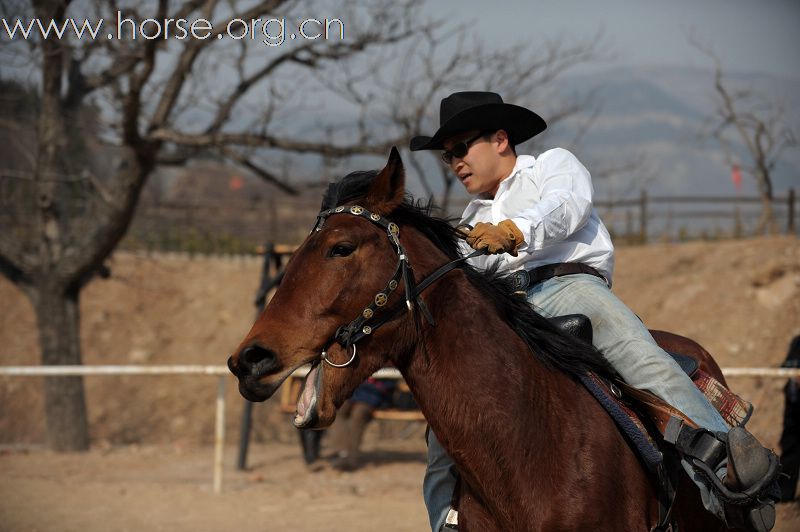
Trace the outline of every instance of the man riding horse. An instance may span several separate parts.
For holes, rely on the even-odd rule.
[[[652,393],[673,406],[705,430],[703,435],[726,443],[727,458],[709,465],[730,491],[743,492],[762,481],[769,468],[770,455],[744,427],[730,428],[675,361],[659,347],[640,319],[610,291],[614,264],[614,249],[608,232],[593,206],[593,189],[589,172],[571,152],[560,148],[548,150],[537,157],[516,154],[515,146],[546,130],[546,123],[539,115],[525,108],[505,103],[498,94],[487,92],[457,92],[441,100],[439,129],[432,137],[418,136],[411,140],[410,150],[443,150],[442,158],[473,198],[461,217],[468,230],[467,243],[476,250],[485,249],[496,257],[485,255],[469,259],[473,266],[485,270],[496,263],[500,271],[515,275],[530,304],[542,315],[584,314],[591,319],[594,345],[629,385]],[[450,504],[456,480],[453,464],[431,430],[428,437],[428,463],[423,490],[433,532],[453,528]],[[725,504],[686,460],[682,465],[701,490],[705,507],[730,525],[753,531],[768,531],[774,524],[774,501],[762,498],[745,507]]]

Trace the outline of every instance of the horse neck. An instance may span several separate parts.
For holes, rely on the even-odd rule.
[[[434,432],[463,475],[478,480],[493,492],[512,490],[517,481],[530,488],[533,478],[520,461],[531,456],[530,451],[545,452],[554,447],[563,421],[546,414],[544,407],[559,402],[562,395],[572,393],[575,384],[562,374],[545,369],[535,358],[525,343],[481,296],[477,288],[471,285],[463,271],[456,271],[441,279],[425,300],[437,323],[423,330],[424,346],[420,343],[409,360],[398,365]],[[549,475],[537,474],[535,478],[546,479]],[[541,473],[543,464],[537,464],[537,471]]]
[[[627,530],[639,527],[643,510],[654,502],[647,477],[595,400],[563,372],[548,370],[469,279],[463,270],[454,270],[439,280],[422,296],[437,325],[431,326],[424,321],[417,337],[409,320],[395,338],[405,338],[408,350],[392,358],[408,384],[433,431],[457,467],[474,504],[484,507],[499,530],[542,529],[548,524],[570,522],[567,528],[578,528],[588,517],[607,518],[597,512],[596,501],[622,492],[632,485],[640,489],[624,501],[627,509],[616,512],[612,529]],[[431,250],[414,249],[412,257],[432,257]],[[433,270],[431,263],[415,270],[422,278]],[[397,342],[385,351],[399,353]],[[620,475],[609,475],[604,470],[609,466]],[[559,501],[571,502],[567,509]],[[589,415],[593,423],[584,422]]]

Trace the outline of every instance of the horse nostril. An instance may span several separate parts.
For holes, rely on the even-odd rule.
[[[227,365],[229,370],[234,376],[238,376],[238,366],[234,363],[233,356],[229,357],[227,361]]]
[[[252,345],[243,349],[239,355],[239,364],[240,368],[245,370],[252,374],[261,374],[265,373],[277,365],[277,356],[273,351],[256,345]]]

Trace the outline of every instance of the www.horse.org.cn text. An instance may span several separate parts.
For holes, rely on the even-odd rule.
[[[100,38],[115,39],[149,40],[224,39],[260,41],[267,46],[276,47],[293,40],[344,40],[344,24],[339,18],[306,18],[293,25],[284,18],[259,18],[247,20],[235,18],[225,22],[224,27],[203,18],[192,19],[174,18],[159,19],[149,18],[138,20],[128,17],[117,11],[116,21],[102,18],[95,20],[68,18],[61,21],[34,18],[27,20],[2,18],[0,32],[3,39],[18,39],[27,40],[35,38],[52,39],[88,39],[95,40]]]

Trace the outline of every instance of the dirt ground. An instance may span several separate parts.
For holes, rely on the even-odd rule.
[[[179,449],[169,446],[127,446],[93,451],[87,454],[56,454],[44,451],[8,452],[0,455],[0,529],[4,532],[212,532],[251,530],[270,532],[372,532],[377,531],[415,532],[427,530],[427,518],[421,496],[421,481],[424,470],[423,447],[420,439],[417,443],[384,442],[366,447],[369,464],[354,473],[342,473],[325,466],[315,472],[306,468],[293,444],[256,445],[252,450],[249,471],[235,472],[235,449],[231,446],[227,452],[222,494],[214,494],[211,485],[212,448]],[[800,524],[800,503],[779,504],[776,532],[795,532]]]
[[[5,532],[165,532],[182,531],[211,532],[241,530],[276,531],[321,531],[340,532],[386,530],[402,532],[425,530],[427,520],[420,489],[424,469],[423,446],[420,438],[417,444],[386,442],[367,454],[370,464],[355,473],[342,473],[326,467],[316,471],[308,470],[300,458],[296,444],[258,445],[251,449],[248,472],[235,472],[235,449],[232,445],[227,451],[222,495],[213,494],[211,478],[212,448],[179,449],[169,446],[127,446],[93,451],[88,454],[57,454],[46,452],[13,452],[0,455],[0,528]]]
[[[299,456],[296,432],[273,404],[257,405],[250,471],[235,472],[235,447],[242,404],[231,377],[227,397],[227,443],[224,493],[218,497],[210,491],[216,379],[208,377],[95,377],[85,378],[92,444],[90,453],[57,455],[41,449],[45,438],[40,378],[0,378],[0,531],[209,530],[425,530],[426,520],[420,492],[425,457],[420,427],[372,425],[367,435],[368,466],[352,474],[337,473],[323,464],[318,471],[309,471]],[[800,243],[790,236],[710,243],[666,244],[619,249],[614,289],[651,328],[665,329],[692,337],[711,351],[722,367],[778,367],[792,338],[800,333]],[[85,364],[222,364],[250,327],[261,265],[257,259],[192,258],[181,256],[149,256],[118,253],[111,262],[112,278],[93,281],[82,294],[82,341]],[[0,279],[0,365],[37,365],[39,357],[34,316],[25,297],[4,279]],[[766,445],[777,448],[783,408],[782,380],[742,377],[729,380],[735,391],[755,404],[757,412],[748,426]],[[780,506],[777,531],[800,530],[800,508],[794,504]]]

